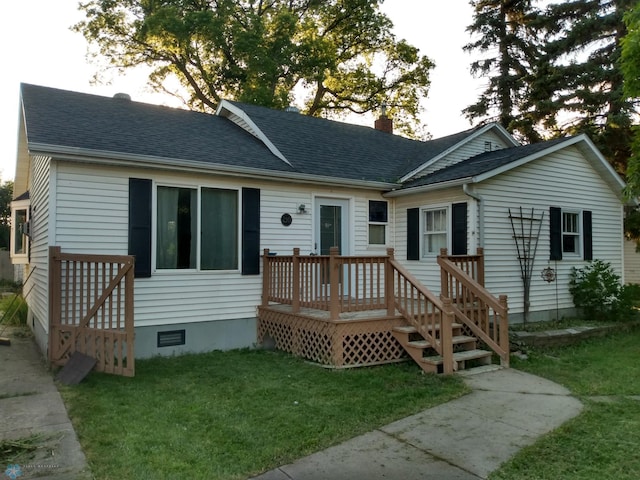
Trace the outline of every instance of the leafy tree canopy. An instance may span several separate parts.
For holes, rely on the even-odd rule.
[[[624,18],[627,29],[627,34],[622,40],[621,69],[623,73],[625,93],[637,103],[640,98],[640,2],[635,7],[626,13]],[[629,197],[640,197],[640,126],[634,125],[633,138],[631,148],[631,156],[629,160],[627,171],[627,188],[625,193]],[[634,226],[631,234],[635,239],[640,239],[640,217],[635,222],[631,222]],[[636,210],[635,215],[640,216]]]
[[[189,108],[212,111],[225,98],[281,109],[291,104],[295,92],[303,92],[305,114],[337,116],[351,112],[362,113],[376,110],[385,102],[397,120],[396,127],[410,135],[417,123],[421,99],[427,96],[432,62],[406,41],[397,39],[391,32],[392,22],[378,9],[383,0],[89,0],[78,7],[86,13],[86,19],[72,27],[87,39],[95,56],[105,58],[109,66],[124,69],[140,65],[152,66],[150,81],[154,89],[167,93],[167,79],[176,77],[187,94],[174,91],[168,92],[180,97]]]

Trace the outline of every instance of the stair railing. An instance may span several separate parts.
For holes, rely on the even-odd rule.
[[[457,321],[467,327],[473,335],[483,342],[499,356],[504,367],[509,365],[508,307],[506,294],[497,298],[490,293],[484,286],[471,276],[475,273],[466,268],[464,270],[459,266],[455,256],[447,256],[447,249],[442,249],[437,261],[441,269],[441,296],[451,299],[453,312]],[[484,272],[482,251],[480,251],[477,261],[479,266],[479,271]]]
[[[389,308],[393,305],[398,312],[417,330],[437,353],[443,358],[443,373],[449,374],[458,368],[453,358],[452,326],[454,317],[454,312],[450,299],[437,297],[430,291],[414,276],[394,259],[393,249],[387,249],[389,269],[387,278],[386,291]]]

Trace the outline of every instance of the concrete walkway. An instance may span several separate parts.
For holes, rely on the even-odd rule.
[[[542,435],[549,432],[580,413],[583,406],[567,389],[547,380],[512,369],[500,369],[467,376],[463,379],[474,390],[470,394],[448,403],[427,410],[269,472],[254,478],[258,480],[373,480],[378,479],[429,480],[471,480],[484,479],[523,447],[533,443]]]
[[[46,367],[42,355],[29,333],[20,333],[20,329],[8,328],[2,335],[10,338],[11,346],[0,346],[0,440],[18,440],[34,436],[38,447],[31,459],[17,464],[16,478],[20,480],[34,478],[41,480],[90,479],[91,476],[83,453],[61,397],[55,386],[51,372]],[[12,478],[6,473],[8,465],[0,465],[0,478]]]
[[[580,413],[583,405],[563,387],[538,377],[510,369],[484,371],[463,379],[473,390],[468,395],[388,425],[254,478],[262,480],[337,480],[416,479],[460,480],[483,479],[523,447]],[[20,465],[19,480],[37,478],[42,480],[85,479],[92,478],[66,409],[40,353],[31,337],[18,335],[15,330],[7,330],[3,335],[11,337],[11,346],[0,346],[0,440],[19,439],[37,435],[39,448],[28,462]],[[0,465],[0,478],[10,478],[4,473],[8,465]]]

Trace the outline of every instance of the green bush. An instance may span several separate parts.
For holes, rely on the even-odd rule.
[[[620,276],[615,273],[610,263],[595,259],[592,263],[580,269],[573,268],[570,275],[569,290],[573,298],[574,305],[581,310],[588,319],[600,320],[604,319],[613,320],[620,320],[629,318],[632,314],[634,306],[637,302],[640,291],[636,286],[622,285]]]

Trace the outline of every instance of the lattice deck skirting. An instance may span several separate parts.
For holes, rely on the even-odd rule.
[[[288,305],[277,305],[258,308],[258,342],[262,343],[266,336],[270,336],[275,342],[275,348],[279,349],[331,368],[347,368],[374,365],[401,361],[407,358],[406,353],[401,345],[391,333],[393,327],[407,324],[402,317],[375,316],[371,311],[369,316],[355,315],[335,321],[327,319],[308,311],[300,314],[292,314]]]

